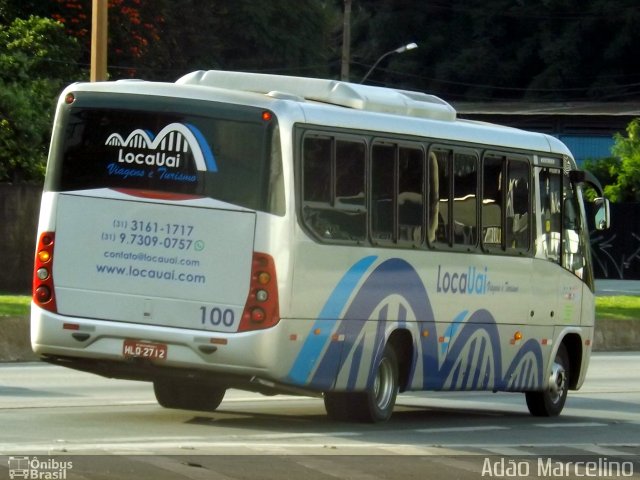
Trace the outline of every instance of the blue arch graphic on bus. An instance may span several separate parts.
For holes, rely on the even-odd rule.
[[[443,334],[449,342],[440,342],[436,333],[436,321],[426,288],[415,269],[405,260],[394,258],[382,262],[374,267],[377,257],[372,256],[361,259],[348,270],[329,297],[313,327],[327,329],[326,321],[330,321],[330,331],[318,336],[309,336],[298,355],[288,376],[290,382],[321,390],[333,389],[338,374],[347,375],[346,391],[354,389],[361,368],[368,368],[366,384],[371,385],[375,374],[373,366],[377,364],[386,342],[385,336],[390,322],[397,328],[403,328],[408,324],[410,314],[417,327],[416,332],[430,332],[426,335],[414,335],[413,355],[409,375],[409,385],[413,384],[419,366],[422,373],[422,390],[531,390],[541,387],[543,378],[543,356],[539,343],[531,338],[520,347],[512,362],[505,369],[502,360],[500,335],[496,320],[490,312],[484,308],[471,313],[464,310],[455,315]],[[392,294],[403,299],[394,315],[390,315],[389,308],[382,303]],[[374,332],[373,353],[365,359],[365,330]],[[366,329],[367,322],[375,322],[375,329]],[[332,341],[335,335],[343,341]]]

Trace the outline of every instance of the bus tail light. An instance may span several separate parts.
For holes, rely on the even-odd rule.
[[[279,322],[279,306],[278,299],[277,280],[274,261],[272,257],[266,254],[254,252],[252,262],[250,288],[240,325],[238,331],[246,331],[269,328],[275,325]]]
[[[53,312],[57,311],[54,289],[53,276],[53,255],[55,240],[55,234],[52,232],[43,232],[40,236],[37,246],[34,265],[33,286],[33,300],[35,304],[42,308]]]

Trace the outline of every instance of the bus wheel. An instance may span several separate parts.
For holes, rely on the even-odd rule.
[[[526,400],[528,408],[531,414],[535,416],[544,416],[549,417],[559,415],[563,409],[567,396],[570,380],[569,358],[565,345],[561,344],[556,354],[551,371],[548,388],[543,391],[538,391],[526,392]]]
[[[367,422],[382,422],[386,421],[391,417],[399,388],[399,370],[397,356],[391,345],[386,345],[379,363],[377,367],[376,374],[372,386],[364,392],[352,393],[354,402],[350,402],[349,406],[351,419]]]
[[[166,408],[205,411],[211,412],[216,410],[222,401],[226,391],[224,387],[218,387],[191,381],[168,379],[162,379],[153,381],[155,397],[160,405]]]

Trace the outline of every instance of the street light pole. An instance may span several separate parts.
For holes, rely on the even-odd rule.
[[[107,80],[107,34],[108,24],[107,20],[108,10],[108,0],[93,0],[92,5],[92,23],[91,46],[91,56],[90,81],[94,82]]]
[[[344,0],[343,29],[342,57],[341,60],[341,80],[349,82],[350,49],[350,45],[351,29],[350,25],[351,9],[352,0]]]
[[[417,44],[412,42],[408,44],[387,52],[378,58],[371,68],[369,69],[360,82],[362,85],[368,77],[383,59],[392,54],[397,53],[402,53],[408,50],[416,49],[418,46]]]

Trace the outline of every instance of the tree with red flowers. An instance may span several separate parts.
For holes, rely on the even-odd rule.
[[[157,14],[158,0],[152,2],[140,0],[108,0],[109,26],[109,44],[108,59],[110,65],[109,69],[112,77],[124,77],[134,75],[138,67],[147,52],[150,45],[158,41],[160,37],[158,26],[163,23],[163,19]],[[51,13],[51,17],[65,25],[68,34],[77,38],[83,48],[84,62],[89,63],[91,35],[91,0],[55,0]]]

